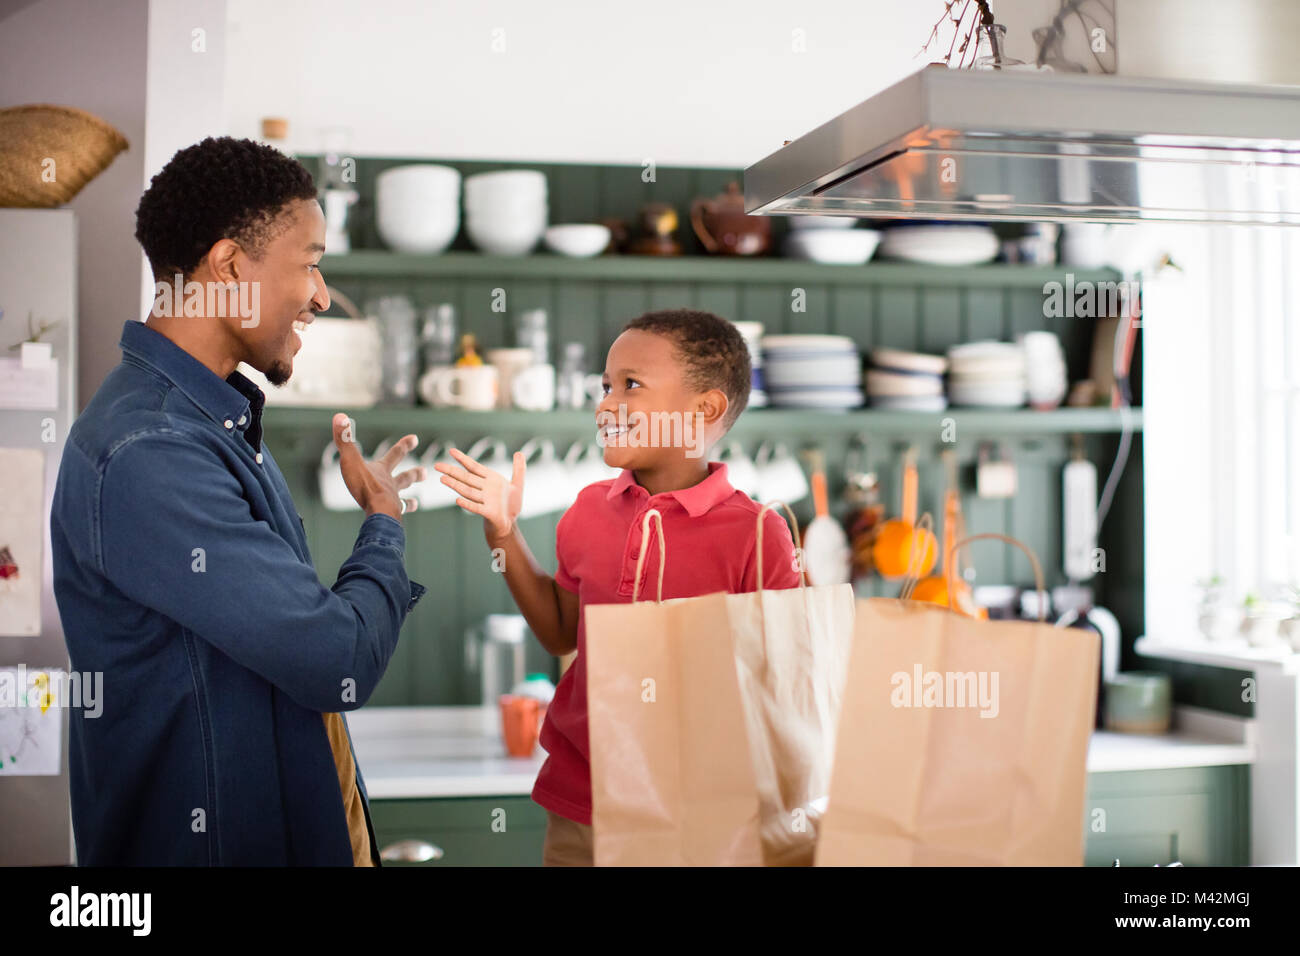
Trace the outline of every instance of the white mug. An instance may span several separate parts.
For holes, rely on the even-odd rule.
[[[490,365],[438,368],[429,370],[421,384],[423,388],[426,384],[436,407],[459,407],[471,410],[490,410],[496,407],[498,396],[498,369]]]
[[[513,476],[513,461],[503,441],[489,437],[484,437],[473,444],[465,453],[469,457],[477,461],[482,465],[502,475],[509,481]],[[483,457],[485,452],[491,449],[491,455]]]
[[[318,472],[318,480],[321,499],[325,508],[332,511],[359,510],[359,506],[348,490],[341,472],[338,449],[334,442],[330,441],[323,451]]]
[[[419,468],[422,463],[412,452],[408,452],[406,456],[393,468],[391,474],[395,476],[407,470]],[[421,497],[421,488],[429,482],[416,482],[399,492],[399,498],[413,498],[418,501]],[[376,447],[371,456],[372,459],[380,457],[388,451],[400,436],[387,436]]]
[[[763,442],[756,453],[754,462],[758,472],[759,487],[762,501],[776,500],[791,504],[801,500],[809,493],[808,480],[801,465],[783,444]]]
[[[514,375],[510,387],[510,395],[516,408],[533,411],[548,411],[554,409],[556,380],[554,366],[547,364],[536,364],[520,370]]]
[[[504,409],[511,407],[513,393],[512,388],[515,377],[533,364],[535,357],[532,348],[500,348],[486,351],[487,361],[498,370],[499,393],[496,407]]]
[[[578,442],[574,443],[566,452],[563,460],[568,469],[571,492],[569,499],[571,503],[585,487],[596,482],[617,476],[621,473],[619,469],[612,468],[604,463],[603,450],[596,442]]]
[[[418,462],[428,470],[428,476],[426,480],[414,486],[421,509],[435,509],[454,505],[458,494],[441,481],[442,474],[435,469],[435,463],[443,463],[459,467],[459,463],[443,450],[441,443],[434,441],[425,449]]]
[[[728,441],[716,460],[727,463],[728,471],[728,480],[732,487],[760,501],[760,481],[758,472],[753,461],[746,456],[743,449],[736,440]]]
[[[526,518],[566,508],[572,501],[568,467],[557,457],[552,441],[546,438],[532,438],[518,450],[526,457],[526,469],[523,500],[520,517]]]

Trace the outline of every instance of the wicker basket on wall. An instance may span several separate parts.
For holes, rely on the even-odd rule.
[[[0,207],[47,208],[67,203],[88,183],[106,168],[120,152],[128,148],[128,141],[116,128],[92,114],[72,107],[38,104],[0,109]]]

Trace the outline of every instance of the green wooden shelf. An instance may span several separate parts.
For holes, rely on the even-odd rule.
[[[951,408],[942,412],[911,412],[859,409],[840,412],[788,409],[752,409],[745,412],[732,429],[734,436],[745,437],[793,432],[812,436],[855,433],[907,435],[935,432],[951,417],[960,434],[1015,435],[1056,435],[1078,433],[1113,433],[1122,430],[1122,412],[1107,408],[1061,408],[1051,411]],[[434,409],[421,406],[401,407],[382,406],[366,409],[267,406],[263,427],[270,430],[328,429],[333,411],[347,411],[362,429],[399,430],[421,433],[480,431],[486,434],[537,432],[568,435],[594,431],[594,412],[589,410],[538,412],[511,410],[481,412]],[[1144,422],[1141,408],[1127,412],[1132,430],[1140,431]]]
[[[500,257],[456,251],[434,256],[402,254],[378,250],[360,250],[344,255],[324,256],[320,268],[325,278],[435,278],[440,277],[542,280],[801,283],[853,286],[894,285],[981,288],[1040,288],[1049,281],[1061,281],[1068,271],[1079,281],[1117,281],[1120,274],[1108,269],[1082,269],[1059,266],[1031,266],[997,263],[975,266],[937,266],[908,263],[873,262],[860,266],[829,265],[775,257],[746,258],[701,256],[667,257],[612,255],[581,259],[541,253],[522,257]]]

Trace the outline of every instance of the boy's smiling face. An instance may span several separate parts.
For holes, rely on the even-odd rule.
[[[610,347],[603,377],[604,396],[597,408],[598,437],[604,446],[604,461],[611,467],[623,469],[655,469],[691,456],[704,457],[722,430],[721,423],[727,408],[727,397],[721,389],[697,391],[685,380],[687,371],[674,343],[666,336],[635,329],[624,331]],[[675,431],[689,442],[662,443],[658,437],[669,435],[671,430],[659,424],[674,412],[687,431]],[[619,405],[626,406],[626,413],[620,416]]]

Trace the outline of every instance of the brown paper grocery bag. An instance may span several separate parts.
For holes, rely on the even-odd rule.
[[[1093,726],[1100,644],[1096,634],[1031,622],[976,620],[935,605],[883,598],[857,601],[854,643],[837,736],[828,807],[821,827],[816,856],[817,865],[1081,865],[1083,858],[1086,755]],[[993,537],[1025,547],[1000,535],[978,535],[957,544],[949,554],[949,593],[954,593],[952,553],[970,541]],[[1043,579],[1035,556],[1027,549],[1041,591]]]
[[[761,865],[758,799],[732,645],[725,593],[662,602],[662,574],[666,555],[660,518],[658,602],[638,602],[635,590],[632,604],[592,605],[585,608],[590,751],[595,865]],[[660,514],[651,508],[644,518],[635,580],[639,583],[645,556],[649,522]]]
[[[797,555],[802,555],[797,524],[787,505],[772,502],[760,511],[756,535],[758,592],[726,595],[729,624],[748,732],[749,745],[759,799],[760,833],[764,862],[768,866],[811,865],[828,794],[836,728],[853,639],[854,597],[852,585],[809,586],[801,575],[799,588],[763,590],[762,540],[765,512],[782,506],[790,515]]]

